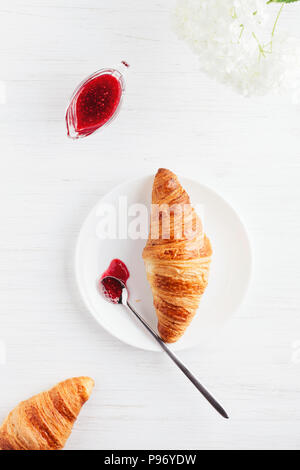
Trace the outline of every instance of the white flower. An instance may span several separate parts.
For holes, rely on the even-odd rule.
[[[245,95],[263,95],[273,90],[286,89],[293,89],[299,96],[300,84],[299,68],[300,60],[300,50],[299,41],[292,39],[287,35],[274,34],[276,23],[276,16],[273,10],[266,4],[266,0],[178,0],[175,16],[175,27],[179,37],[185,40],[199,57],[202,70],[212,77],[223,83],[226,83]]]

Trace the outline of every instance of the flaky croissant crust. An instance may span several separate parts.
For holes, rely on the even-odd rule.
[[[72,430],[73,425],[80,411],[82,406],[89,398],[95,382],[89,377],[77,377],[61,382],[48,391],[40,393],[27,400],[22,402],[11,411],[0,428],[0,450],[55,450],[63,448]]]
[[[149,237],[146,246],[143,251],[143,257],[146,269],[147,277],[152,289],[154,304],[158,319],[158,330],[163,340],[170,343],[178,340],[183,334],[197,311],[201,298],[207,285],[212,252],[210,241],[204,233],[201,221],[191,205],[189,197],[179,182],[175,174],[165,169],[159,169],[154,180],[152,196],[152,204],[162,206],[166,204],[170,207],[181,206],[185,208],[185,218],[180,214],[171,211],[170,228],[170,238],[163,239],[162,218],[151,218],[151,224]],[[185,235],[186,222],[194,229],[192,237]],[[154,234],[160,233],[159,239],[150,236]]]

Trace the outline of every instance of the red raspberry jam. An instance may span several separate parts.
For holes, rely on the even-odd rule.
[[[85,82],[81,84],[74,94],[72,98],[66,114],[66,120],[68,136],[74,138],[84,137],[91,134],[109,122],[116,113],[120,104],[124,87],[122,76],[117,70],[107,70],[98,72],[89,77]]]
[[[126,265],[122,261],[118,259],[114,259],[110,264],[107,270],[101,276],[99,285],[100,289],[104,296],[108,297],[110,301],[117,304],[122,292],[122,288],[120,286],[119,282],[115,280],[110,278],[103,280],[106,276],[111,276],[121,280],[125,285],[130,275]]]

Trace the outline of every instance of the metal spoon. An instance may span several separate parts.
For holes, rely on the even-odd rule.
[[[147,323],[134,309],[130,304],[128,300],[128,291],[126,285],[119,279],[112,276],[105,276],[101,281],[103,288],[106,280],[110,279],[114,281],[114,283],[118,282],[120,286],[120,290],[121,294],[119,298],[117,303],[121,304],[128,308],[144,326],[153,337],[157,341],[160,346],[168,355],[179,368],[194,385],[206,399],[224,418],[229,419],[229,417],[223,408],[213,397],[198,380],[181,361],[167,346],[151,327]],[[112,302],[109,296],[105,296],[106,300]]]

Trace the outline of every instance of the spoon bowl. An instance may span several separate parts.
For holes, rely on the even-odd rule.
[[[127,305],[128,299],[128,291],[125,283],[121,280],[113,276],[105,276],[100,281],[104,298],[110,303]],[[112,293],[114,294],[112,298]]]

